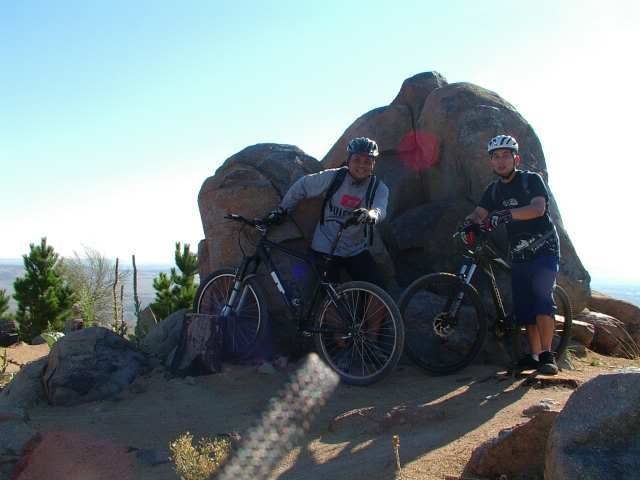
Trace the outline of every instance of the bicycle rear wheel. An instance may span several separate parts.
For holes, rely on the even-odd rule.
[[[413,282],[403,293],[398,304],[404,320],[406,332],[406,350],[409,357],[417,364],[431,374],[440,375],[453,373],[465,367],[473,361],[484,344],[487,331],[487,318],[479,296],[474,287],[465,283],[458,276],[447,273],[434,273],[422,277]],[[455,310],[454,306],[460,298],[460,307]]]
[[[368,385],[379,381],[391,372],[397,364],[402,352],[404,343],[404,327],[398,307],[388,293],[376,285],[366,282],[355,281],[342,284],[337,289],[339,302],[345,315],[340,316],[336,305],[328,296],[321,305],[315,323],[318,332],[313,336],[317,351],[328,365],[338,374],[344,383],[356,385]]]
[[[554,336],[552,342],[552,351],[554,352],[556,359],[562,358],[568,345],[571,335],[571,330],[573,319],[573,310],[568,295],[564,289],[557,284],[554,289],[553,296],[556,307],[556,311],[554,315],[555,325]],[[516,325],[512,337],[512,347],[515,361],[531,353],[525,327]]]
[[[238,361],[247,359],[253,356],[261,356],[257,348],[267,321],[267,310],[264,303],[264,296],[259,286],[253,279],[249,279],[244,285],[229,313],[222,319],[221,314],[224,306],[228,304],[236,278],[235,271],[231,269],[221,269],[210,274],[199,286],[194,302],[194,311],[215,316],[222,320],[222,327],[224,334],[223,346],[225,359]]]

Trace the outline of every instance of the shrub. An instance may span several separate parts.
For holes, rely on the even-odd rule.
[[[112,318],[113,306],[113,300],[111,290],[116,278],[116,273],[113,263],[96,250],[86,247],[84,259],[75,252],[73,258],[64,258],[61,262],[60,270],[66,281],[77,294],[77,305],[85,327],[96,324],[104,326],[109,324]],[[126,275],[118,274],[119,282],[123,281]]]
[[[195,447],[193,444],[193,434],[186,432],[170,444],[171,459],[175,465],[176,472],[181,479],[188,480],[206,480],[216,473],[230,455],[231,449],[231,445],[229,439],[211,438],[202,438]]]

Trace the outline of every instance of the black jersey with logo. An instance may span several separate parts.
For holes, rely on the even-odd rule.
[[[507,183],[497,180],[489,185],[482,196],[479,206],[490,212],[507,209],[518,208],[529,205],[534,197],[544,197],[546,202],[545,214],[540,217],[528,220],[514,220],[506,225],[510,246],[511,261],[518,262],[527,261],[538,255],[550,255],[559,256],[559,241],[555,227],[551,220],[548,210],[549,195],[545,185],[539,174],[525,171],[517,171],[511,181]],[[525,180],[522,176],[527,176]]]

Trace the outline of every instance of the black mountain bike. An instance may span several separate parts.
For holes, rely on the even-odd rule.
[[[222,323],[225,341],[225,356],[237,359],[249,357],[264,336],[268,315],[263,291],[257,281],[257,271],[261,264],[265,265],[292,318],[296,321],[300,335],[313,336],[317,351],[324,360],[340,377],[345,384],[366,385],[379,381],[394,369],[403,351],[404,339],[404,327],[398,307],[392,298],[381,288],[368,282],[356,281],[335,285],[326,280],[326,269],[321,272],[312,258],[268,240],[267,236],[270,225],[263,220],[252,220],[230,213],[226,218],[256,229],[261,234],[253,254],[247,255],[243,250],[243,258],[238,268],[215,271],[202,281],[195,298],[194,312],[217,316]],[[314,286],[310,303],[290,295],[270,255],[275,250],[301,260],[309,266],[314,278]],[[335,251],[344,229],[356,223],[351,219],[340,223],[340,229],[331,249],[331,254]],[[331,261],[329,254],[324,260]]]
[[[452,236],[466,260],[457,275],[443,272],[425,275],[412,283],[401,296],[399,306],[404,319],[407,339],[406,350],[409,357],[429,373],[439,375],[452,373],[463,368],[472,362],[483,346],[488,330],[487,314],[477,290],[471,283],[478,268],[489,278],[491,295],[495,309],[496,320],[494,325],[496,337],[504,340],[511,357],[513,371],[517,370],[516,364],[519,358],[530,350],[524,327],[517,326],[506,312],[493,270],[493,266],[510,273],[511,266],[495,252],[488,243],[488,234],[474,227],[475,241],[471,247],[461,240],[461,230]],[[566,292],[557,284],[553,293],[556,306],[555,331],[552,346],[557,359],[565,352],[570,336],[573,316],[571,304]]]

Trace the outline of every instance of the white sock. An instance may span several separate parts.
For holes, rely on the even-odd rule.
[[[539,354],[531,354],[532,358],[536,361],[539,361]]]

